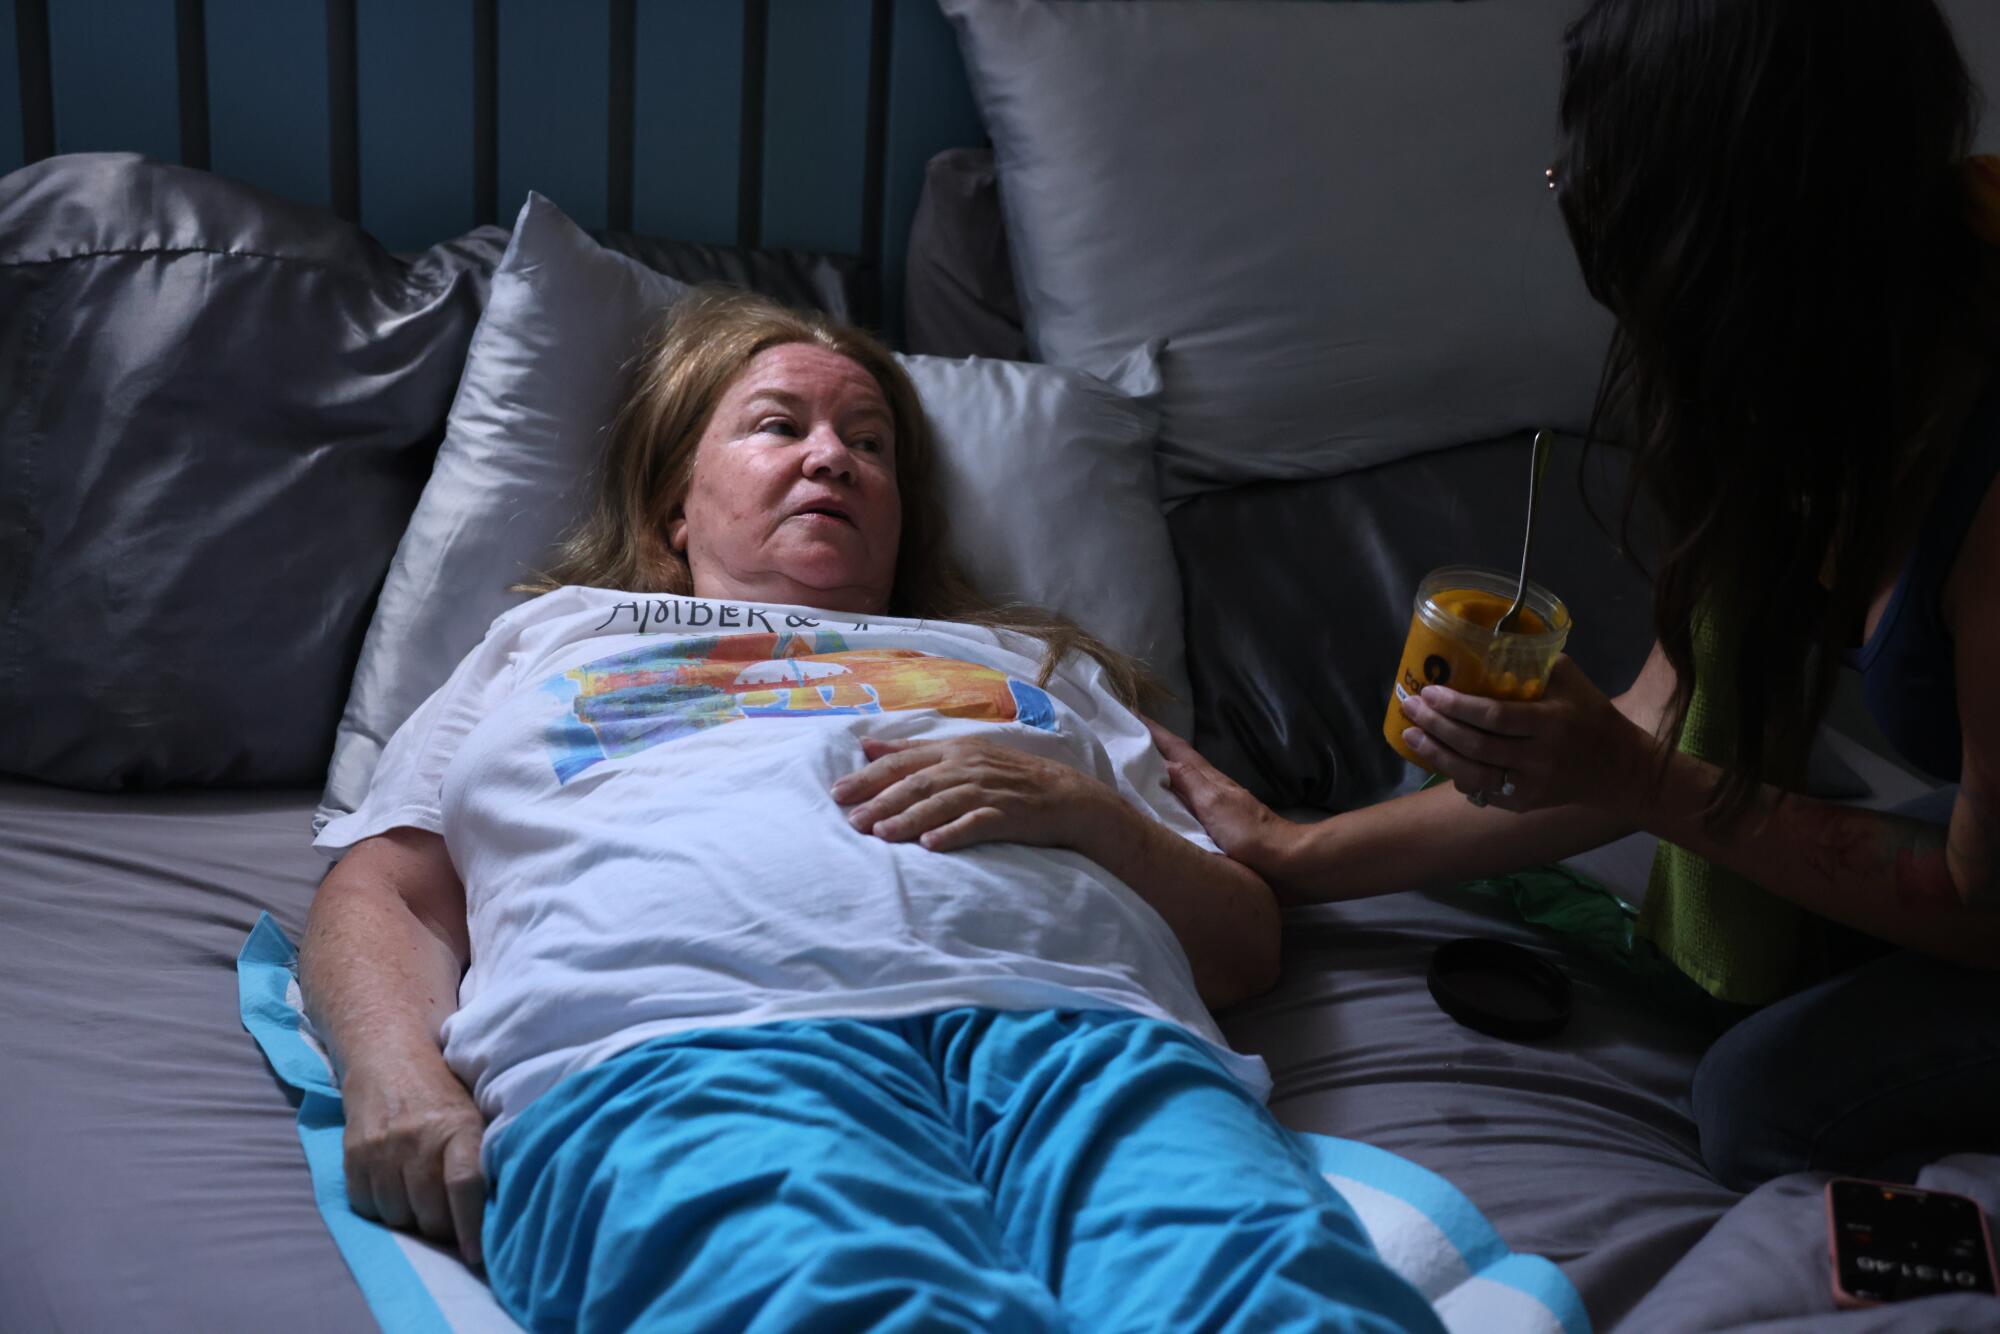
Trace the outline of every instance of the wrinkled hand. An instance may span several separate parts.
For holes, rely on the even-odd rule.
[[[344,1160],[349,1201],[356,1212],[397,1228],[414,1227],[426,1236],[445,1243],[455,1239],[467,1265],[481,1264],[480,1242],[485,1188],[479,1153],[486,1122],[471,1096],[440,1058],[349,1069],[341,1087],[346,1114]]]
[[[831,790],[835,801],[852,808],[849,821],[860,831],[894,842],[915,840],[932,851],[948,851],[988,842],[1005,841],[1086,851],[1108,797],[1124,805],[1107,786],[1064,764],[1025,753],[987,738],[963,737],[940,741],[892,741],[862,738],[866,766],[839,780]]]
[[[1633,804],[1643,789],[1653,751],[1653,737],[1623,715],[1567,656],[1561,656],[1550,673],[1543,698],[1532,702],[1500,701],[1465,694],[1440,686],[1429,686],[1403,702],[1404,713],[1415,726],[1404,731],[1404,740],[1427,764],[1465,794],[1484,794],[1486,804],[1516,812],[1573,804],[1621,810]]]
[[[1282,878],[1280,864],[1287,837],[1297,828],[1215,767],[1190,744],[1149,718],[1144,720],[1167,763],[1169,785],[1222,851],[1272,881]]]

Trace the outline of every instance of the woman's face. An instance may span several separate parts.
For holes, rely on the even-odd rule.
[[[794,342],[767,349],[754,357],[724,390],[698,443],[690,490],[667,524],[668,541],[689,561],[696,597],[812,605],[830,610],[881,612],[892,590],[900,535],[901,512],[896,479],[892,414],[875,379],[856,362],[816,345]]]

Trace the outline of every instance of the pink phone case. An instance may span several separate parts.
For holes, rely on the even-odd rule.
[[[1832,1292],[1837,1307],[1848,1309],[1877,1306],[1885,1303],[1850,1294],[1841,1284],[1833,1200],[1833,1186],[1840,1182],[1851,1182],[1901,1192],[1964,1200],[1971,1205],[1978,1220],[1989,1274],[2000,1284],[2000,1268],[1995,1265],[1991,1233],[1984,1209],[1974,1200],[1961,1194],[1863,1178],[1845,1177],[1829,1180],[1823,1193],[1824,1206],[1827,1222]]]

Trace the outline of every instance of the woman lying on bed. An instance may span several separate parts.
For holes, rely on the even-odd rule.
[[[1135,713],[1136,666],[1047,616],[980,603],[943,558],[927,427],[912,384],[867,336],[746,297],[701,292],[678,308],[649,352],[607,451],[599,500],[538,597],[507,614],[389,743],[362,809],[326,826],[318,845],[345,852],[314,900],[300,967],[308,1008],[343,1072],[348,1190],[357,1211],[481,1251],[496,1295],[527,1326],[601,1329],[1436,1328],[1429,1306],[1374,1257],[1352,1216],[1262,1107],[1263,1065],[1229,1051],[1206,1011],[1268,988],[1278,964],[1275,903],[1257,875],[1202,845]]]
[[[1566,37],[1562,152],[1548,175],[1591,290],[1618,317],[1601,413],[1635,451],[1635,486],[1667,524],[1654,586],[1658,644],[1635,685],[1613,700],[1564,659],[1539,703],[1494,703],[1433,685],[1405,705],[1416,751],[1454,784],[1305,827],[1283,822],[1169,736],[1177,783],[1216,840],[1288,896],[1317,899],[1442,884],[1555,860],[1642,828],[1665,839],[1638,928],[1715,1000],[1723,1035],[1698,1069],[1692,1096],[1704,1154],[1719,1179],[1739,1188],[1804,1167],[1901,1174],[1952,1150],[2000,1149],[2000,654],[2000,307],[2000,162],[1966,158],[1975,94],[1944,17],[1931,0],[1596,0]],[[1906,759],[1956,784],[1903,813],[1862,812],[1795,795],[1835,665],[1857,667],[1871,712]]]

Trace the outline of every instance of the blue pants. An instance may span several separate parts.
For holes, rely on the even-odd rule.
[[[530,1330],[1031,1330],[1442,1331],[1424,1297],[1380,1261],[1350,1210],[1263,1107],[1193,1038],[1170,1024],[1119,1012],[957,1010],[913,1019],[800,1021],[682,1033],[647,1043],[561,1082],[503,1131],[489,1150],[490,1196],[484,1229],[488,1276],[500,1303]]]

